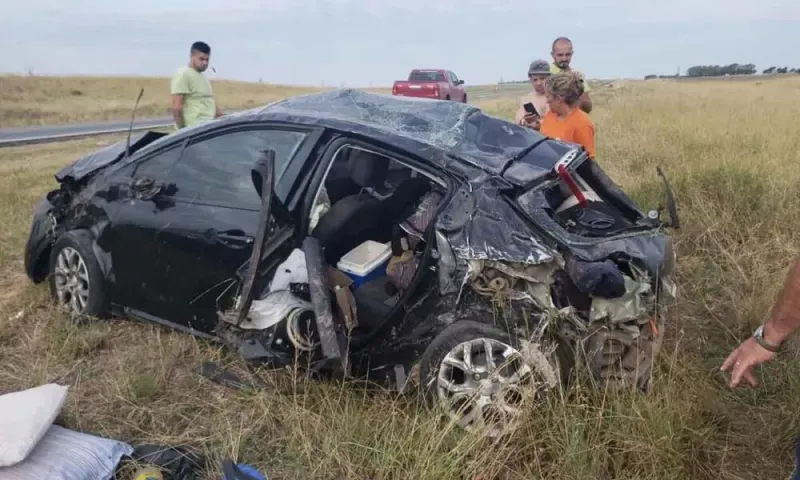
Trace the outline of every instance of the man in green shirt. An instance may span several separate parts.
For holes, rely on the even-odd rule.
[[[211,85],[209,81],[202,73],[207,69],[210,55],[210,46],[203,42],[195,42],[190,48],[190,61],[188,65],[178,69],[171,80],[171,92],[172,98],[171,109],[177,130],[186,127],[209,121],[222,115],[221,111],[216,104]]]
[[[571,40],[565,37],[559,37],[553,42],[551,54],[553,61],[550,65],[550,73],[555,74],[564,71],[571,70],[570,63],[574,52]],[[589,96],[590,87],[588,83],[584,81],[584,92],[579,101],[579,107],[587,114],[591,112],[592,108],[592,102]]]

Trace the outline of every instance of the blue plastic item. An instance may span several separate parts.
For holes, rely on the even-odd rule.
[[[377,278],[382,277],[386,275],[386,269],[390,260],[387,259],[371,272],[365,276],[361,276],[351,273],[347,272],[343,272],[353,281],[353,287],[356,288]]]
[[[352,280],[354,288],[358,288],[365,283],[375,279],[386,275],[386,268],[391,258],[391,249],[389,245],[369,240],[367,240],[343,256],[337,263],[337,268],[344,273]]]
[[[234,464],[231,460],[227,459],[223,461],[223,471],[224,475],[222,480],[268,480],[267,476],[259,472],[253,467],[244,463]]]

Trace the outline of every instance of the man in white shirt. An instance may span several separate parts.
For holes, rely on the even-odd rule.
[[[520,99],[520,104],[515,116],[515,123],[523,125],[529,125],[536,121],[540,120],[547,112],[549,108],[545,93],[545,86],[547,78],[551,75],[550,67],[547,61],[539,58],[531,63],[528,70],[528,77],[532,86],[532,92],[526,95]],[[525,111],[524,106],[527,103],[532,103],[539,115],[538,119],[532,114]]]

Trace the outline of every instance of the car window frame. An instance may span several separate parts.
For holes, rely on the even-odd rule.
[[[276,176],[273,194],[280,203],[291,213],[297,206],[297,202],[293,199],[296,195],[297,184],[301,175],[305,172],[307,163],[326,131],[324,127],[313,125],[300,124],[277,120],[249,120],[226,125],[216,129],[204,128],[192,135],[175,138],[168,142],[164,142],[153,150],[135,152],[125,161],[119,163],[113,175],[119,182],[128,183],[135,178],[135,173],[141,163],[149,161],[173,148],[181,149],[176,165],[181,159],[185,150],[192,142],[205,140],[214,137],[243,130],[264,129],[293,130],[307,134],[296,148],[292,157],[288,159],[282,173]],[[221,206],[196,200],[192,203],[213,206]],[[186,200],[175,197],[175,201],[185,203]],[[166,181],[166,178],[157,180]],[[131,167],[130,173],[126,172]]]
[[[386,157],[436,183],[446,191],[443,202],[449,203],[452,197],[459,188],[459,182],[449,171],[428,164],[408,151],[385,147],[372,139],[368,140],[356,136],[350,133],[339,132],[325,144],[323,151],[319,152],[319,160],[316,164],[314,169],[308,173],[308,181],[297,204],[300,209],[298,232],[307,232],[310,224],[310,214],[326,180],[329,172],[339,152],[345,148],[352,147]]]
[[[148,162],[174,148],[180,149],[177,162],[182,155],[188,139],[183,138],[178,141],[174,141],[160,145],[156,149],[143,152],[137,152],[133,154],[127,159],[117,165],[112,175],[119,179],[131,180],[136,178],[136,172],[143,163]],[[157,181],[166,179],[153,179]],[[130,173],[126,172],[130,167]]]
[[[177,161],[173,167],[184,161],[184,155],[187,149],[193,145],[227,135],[243,132],[271,130],[287,131],[300,133],[304,135],[284,165],[282,171],[275,176],[276,188],[287,173],[289,173],[291,164],[299,157],[303,156],[304,148],[309,141],[314,141],[314,128],[308,126],[274,122],[247,122],[249,123],[237,124],[229,127],[211,131],[206,131],[185,139],[182,151]],[[170,197],[177,203],[192,204],[256,212],[260,210],[260,204],[244,205],[214,200],[208,200],[184,196],[179,191]],[[280,193],[276,191],[281,202],[283,202]]]
[[[295,147],[291,155],[287,160],[280,172],[275,172],[275,178],[277,183],[291,161],[297,154],[308,137],[308,129],[300,127],[279,127],[269,126],[262,124],[254,124],[256,125],[238,126],[235,128],[231,128],[209,132],[192,137],[188,139],[178,160],[172,169],[185,160],[184,156],[186,152],[191,146],[233,134],[256,131],[289,131],[303,134],[303,137]],[[260,202],[250,205],[246,205],[216,200],[211,200],[181,195],[180,189],[170,197],[176,202],[186,204],[192,204],[225,208],[248,211],[258,212],[260,209]],[[171,176],[167,178],[171,181]]]

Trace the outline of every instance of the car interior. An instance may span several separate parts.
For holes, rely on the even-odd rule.
[[[641,216],[632,202],[620,189],[614,188],[612,183],[592,161],[586,161],[575,172],[562,174],[559,182],[545,191],[545,197],[550,207],[548,213],[570,232],[592,237],[599,237],[617,234],[634,227]]]
[[[323,182],[316,195],[310,215],[310,235],[318,239],[323,246],[326,263],[348,274],[353,280],[353,295],[355,299],[359,329],[372,330],[387,318],[410,284],[420,264],[425,248],[424,238],[446,193],[446,184],[423,173],[395,159],[355,146],[344,146],[336,152]],[[367,270],[375,268],[370,272],[361,271],[354,273],[341,265],[353,250],[363,252],[358,255]],[[365,242],[371,243],[371,252],[365,253]]]

